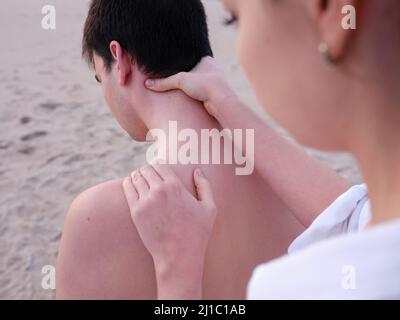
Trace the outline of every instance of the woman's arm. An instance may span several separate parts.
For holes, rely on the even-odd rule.
[[[253,111],[244,104],[240,100],[227,83],[222,73],[212,58],[206,57],[191,73],[180,73],[167,79],[149,80],[145,83],[149,89],[157,91],[164,91],[180,89],[193,98],[203,102],[205,107],[210,114],[218,120],[222,127],[233,129],[255,129],[255,148],[254,153],[255,166],[258,171],[301,223],[306,227],[341,194],[345,192],[350,186],[349,182],[342,178],[332,170],[324,166],[318,161],[308,156],[298,147],[280,136]]]
[[[255,130],[254,160],[256,169],[269,184],[300,222],[306,227],[335,200],[350,187],[350,183],[315,159],[307,155],[303,150],[280,135],[263,120],[252,110],[244,105],[237,97],[231,97],[223,101],[216,109],[221,111],[217,118],[223,127]]]

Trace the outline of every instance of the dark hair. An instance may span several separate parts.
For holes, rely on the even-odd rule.
[[[203,57],[213,55],[208,36],[208,29],[205,11],[201,0],[92,0],[85,24],[82,45],[82,56],[93,66],[93,56],[94,52],[103,58],[106,67],[109,71],[114,60],[108,46],[114,40],[119,42],[122,48],[128,52],[143,71],[150,76],[159,77],[166,77],[182,71],[191,71]]]

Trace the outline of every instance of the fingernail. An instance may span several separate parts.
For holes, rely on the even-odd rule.
[[[147,87],[153,87],[155,83],[155,81],[151,79],[147,79],[145,83]]]
[[[196,170],[196,174],[200,177],[206,178],[205,177],[205,175],[203,171],[199,168],[197,169]]]

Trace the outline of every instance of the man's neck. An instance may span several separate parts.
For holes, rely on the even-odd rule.
[[[177,91],[173,91],[165,93],[150,93],[143,101],[143,108],[137,111],[138,114],[145,126],[150,130],[156,129],[162,131],[168,145],[170,139],[174,134],[170,132],[170,124],[174,121],[174,129],[176,129],[175,135],[183,129],[192,129],[200,136],[201,129],[210,129],[219,128],[218,123],[207,113],[202,104],[189,98],[181,92]],[[192,164],[182,166],[173,166],[175,172],[180,178],[190,192],[194,195],[197,195],[193,183],[193,171],[198,165]],[[158,152],[158,156],[164,159],[169,159],[169,153],[179,151],[169,145],[161,147],[157,144]],[[211,168],[203,168],[207,174]],[[179,142],[174,146],[178,147],[183,142]]]
[[[149,130],[154,129],[160,129],[165,131],[168,136],[169,121],[173,121],[177,122],[178,130],[189,128],[193,129],[199,132],[201,129],[214,128],[219,128],[218,124],[206,111],[200,102],[198,102],[188,97],[180,91],[172,91],[170,92],[160,94],[154,93],[149,97],[145,106],[139,111],[139,115],[146,126]]]

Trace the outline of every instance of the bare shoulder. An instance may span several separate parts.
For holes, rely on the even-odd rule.
[[[75,298],[80,299],[114,298],[131,299],[154,298],[156,293],[153,266],[151,257],[144,247],[132,221],[122,188],[122,179],[103,183],[87,190],[80,194],[72,203],[67,215],[60,247],[57,269],[57,297],[61,299]]]
[[[68,213],[67,220],[74,220],[82,223],[84,222],[91,227],[95,226],[100,222],[105,222],[106,220],[121,221],[126,223],[125,228],[134,228],[133,224],[129,218],[129,209],[124,196],[122,186],[122,179],[117,180],[108,181],[88,189],[77,196],[72,203]],[[108,225],[109,229],[116,226]]]

